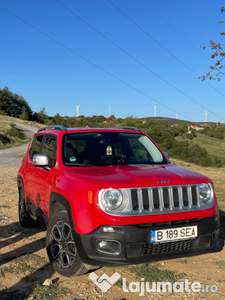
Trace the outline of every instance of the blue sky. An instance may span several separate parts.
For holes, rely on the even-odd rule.
[[[210,85],[199,80],[197,75],[202,75],[207,73],[211,64],[209,50],[203,51],[201,46],[208,45],[210,40],[223,43],[225,38],[219,35],[220,30],[224,30],[224,25],[219,23],[225,16],[219,12],[225,1],[197,0],[182,1],[178,0],[162,0],[155,1],[147,0],[60,0],[64,7],[54,0],[0,0],[0,89],[7,85],[11,91],[24,97],[34,111],[38,112],[43,106],[51,117],[57,113],[63,116],[76,116],[76,106],[79,102],[79,113],[86,116],[99,115],[109,116],[109,104],[112,112],[116,117],[124,118],[130,115],[141,117],[154,116],[154,104],[157,116],[175,118],[177,112],[180,119],[187,119],[191,121],[204,121],[206,108],[208,121],[225,122],[225,78],[220,81],[207,81]]]

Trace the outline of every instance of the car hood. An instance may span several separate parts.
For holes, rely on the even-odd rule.
[[[181,185],[192,184],[197,184],[205,182],[211,182],[210,179],[198,173],[176,166],[172,164],[166,165],[122,165],[98,167],[85,167],[83,168],[71,167],[67,169],[67,172],[71,173],[75,176],[78,176],[90,181],[98,186],[102,189],[109,188],[129,188],[131,187],[136,188],[140,187],[161,186]]]

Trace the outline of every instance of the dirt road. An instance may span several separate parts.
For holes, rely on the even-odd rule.
[[[13,148],[9,148],[2,150],[0,150],[0,165],[4,165],[3,164],[7,165],[16,166],[20,166],[22,159],[22,155],[26,152],[28,145],[29,144],[24,144],[24,145],[17,147]],[[38,128],[27,125],[26,124],[14,123],[18,129],[22,130],[23,132],[31,138],[33,135],[33,134],[37,132]]]
[[[65,300],[98,299],[116,300],[121,299],[195,299],[225,299],[225,252],[224,248],[221,252],[187,258],[177,259],[153,263],[134,268],[130,267],[106,268],[102,268],[94,272],[100,277],[104,274],[111,276],[116,272],[119,274],[116,283],[111,286],[105,293],[89,278],[89,274],[73,278],[65,278],[54,272],[48,261],[45,248],[45,227],[37,228],[25,229],[21,227],[18,221],[18,211],[17,213],[18,199],[16,177],[20,162],[22,158],[17,156],[21,151],[25,152],[21,146],[19,149],[7,150],[0,151],[0,272],[0,299],[31,299],[61,299]],[[179,284],[175,284],[173,292],[161,289],[150,292],[147,291],[145,282],[150,282],[150,289],[153,281],[160,282],[169,282],[172,286],[174,282],[179,281]],[[218,172],[213,169],[204,169],[203,171],[216,182],[216,189],[222,183],[225,173],[225,169],[220,169]],[[49,287],[41,285],[46,279],[50,279],[53,283]],[[194,292],[189,289],[196,287],[199,292]],[[184,285],[184,292],[182,292],[182,285]],[[202,285],[198,290],[198,285]]]

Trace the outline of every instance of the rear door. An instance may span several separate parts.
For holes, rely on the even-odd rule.
[[[36,168],[33,164],[32,159],[35,154],[40,154],[41,152],[42,147],[42,143],[44,136],[42,135],[38,135],[34,137],[30,148],[28,162],[25,169],[26,170],[25,174],[25,178],[26,186],[25,184],[26,201],[27,203],[31,203],[37,206],[37,202],[36,198],[38,191],[37,192],[36,179]]]
[[[44,137],[41,149],[41,154],[43,154],[47,155],[49,159],[49,163],[48,167],[43,168],[41,167],[35,167],[35,176],[36,182],[35,180],[36,200],[36,205],[47,215],[48,215],[49,203],[48,204],[52,190],[52,186],[54,185],[54,181],[56,176],[56,169],[55,171],[56,159],[57,137],[54,135],[44,135]]]

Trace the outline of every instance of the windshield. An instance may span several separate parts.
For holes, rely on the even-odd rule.
[[[110,165],[133,164],[167,164],[167,161],[159,150],[149,138],[143,134],[112,132],[93,132],[89,133],[74,133],[65,135],[63,146],[63,160],[64,164],[74,166],[99,166]]]

